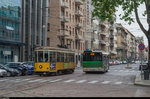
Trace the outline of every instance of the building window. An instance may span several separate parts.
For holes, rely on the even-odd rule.
[[[47,46],[50,46],[50,38],[47,38]]]
[[[49,33],[50,29],[50,23],[48,23],[47,30]]]

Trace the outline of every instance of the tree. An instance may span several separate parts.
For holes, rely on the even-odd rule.
[[[94,10],[92,14],[93,16],[97,16],[98,17],[103,21],[107,20],[110,21],[114,22],[114,14],[117,10],[115,9],[120,6],[122,7],[124,13],[123,14],[121,18],[121,20],[125,20],[124,21],[128,22],[128,24],[130,24],[135,21],[134,20],[131,16],[133,12],[134,14],[135,12],[136,20],[141,29],[148,39],[148,46],[150,43],[150,0],[92,0],[92,5],[94,6]],[[147,23],[149,27],[149,28],[147,31],[141,22],[139,18],[138,9],[139,5],[142,5],[140,4],[145,4],[146,8],[142,15],[145,16],[147,15]],[[150,52],[149,53],[149,59],[148,64],[149,62],[149,68],[150,66]],[[150,50],[150,46],[149,45],[149,50]]]

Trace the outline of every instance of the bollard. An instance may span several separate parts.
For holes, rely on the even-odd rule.
[[[129,66],[129,64],[127,64],[127,69]]]

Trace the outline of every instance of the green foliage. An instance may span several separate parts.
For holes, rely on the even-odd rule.
[[[115,17],[114,15],[117,10],[115,9],[118,8],[120,5],[122,8],[124,13],[120,14],[121,18],[121,20],[124,20],[128,22],[128,24],[130,24],[135,21],[134,20],[131,16],[132,16],[132,12],[136,11],[134,9],[134,0],[92,0],[92,5],[94,6],[94,10],[92,14],[94,18],[94,16],[100,17],[99,18],[103,21],[107,20],[109,21],[113,21],[115,20],[114,16]],[[140,0],[136,0],[137,4],[137,7],[141,4],[145,3],[143,2],[146,1],[145,2],[150,4],[150,0]],[[143,16],[144,16],[148,13],[145,13],[148,11],[144,11],[146,12],[143,12]]]

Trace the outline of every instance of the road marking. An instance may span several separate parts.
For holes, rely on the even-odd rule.
[[[29,81],[31,79],[23,79],[22,82],[25,81]]]
[[[129,72],[136,72],[133,70],[131,71]]]
[[[42,80],[44,79],[35,79],[37,80],[27,81],[31,83],[33,82],[37,82]]]
[[[49,81],[51,80],[41,80],[43,81],[38,81],[42,83]]]
[[[98,82],[99,81],[92,81],[87,83],[91,84],[94,84]]]
[[[115,82],[115,86],[116,85],[122,84],[122,82]]]
[[[0,82],[7,81],[9,80],[7,79],[2,79],[4,80],[0,80]]]
[[[106,81],[102,82],[102,84],[107,84],[111,82],[109,81]]]
[[[69,83],[75,81],[73,78],[72,80],[63,81],[66,83]]]
[[[83,83],[87,81],[88,80],[81,80],[79,81],[75,82],[77,83]]]
[[[58,79],[54,80],[49,82],[57,82],[63,80],[61,79]]]

